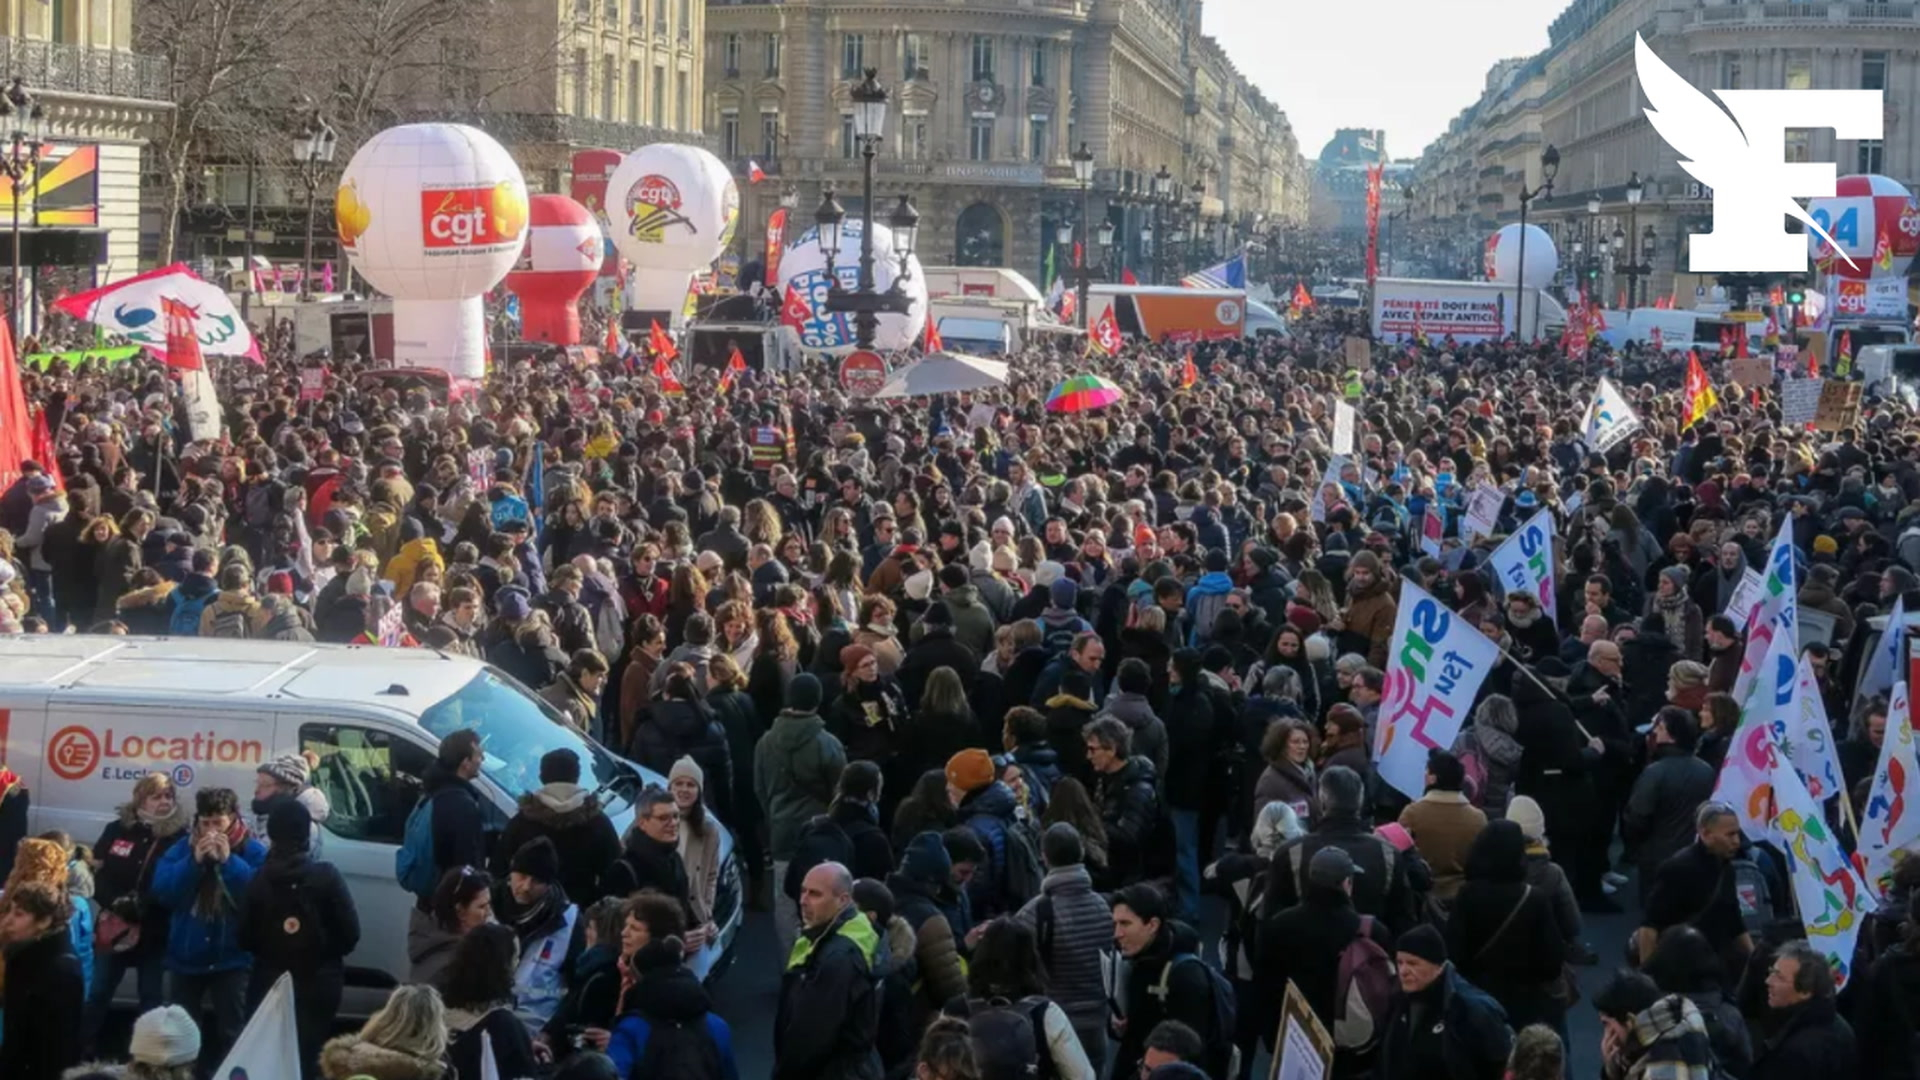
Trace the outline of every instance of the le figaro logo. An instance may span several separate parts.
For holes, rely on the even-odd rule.
[[[1836,195],[1836,166],[1830,162],[1786,162],[1785,153],[1787,129],[1830,128],[1839,139],[1881,139],[1884,121],[1883,92],[1875,90],[1713,90],[1717,103],[1675,72],[1636,33],[1635,64],[1649,121],[1669,147],[1680,155],[1679,166],[1713,192],[1711,232],[1691,235],[1689,269],[1695,272],[1796,273],[1808,269],[1808,240],[1786,231],[1782,215],[1796,219],[1831,249],[1840,250],[1825,227],[1796,202],[1795,197],[1826,198]]]
[[[156,770],[169,774],[178,785],[192,785],[196,766],[217,765],[257,766],[263,759],[264,747],[258,740],[224,738],[211,731],[182,735],[155,735],[118,732],[113,726],[98,730],[82,725],[70,725],[55,732],[46,743],[46,760],[50,773],[69,782],[96,779],[111,781],[136,780]]]

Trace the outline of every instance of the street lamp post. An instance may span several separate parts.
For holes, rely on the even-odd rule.
[[[296,159],[301,163],[301,178],[306,188],[307,208],[300,298],[307,301],[313,298],[314,239],[317,198],[321,169],[333,163],[338,135],[326,122],[316,116],[309,118],[300,138],[295,143]]]
[[[1560,156],[1556,146],[1549,144],[1543,152],[1541,159],[1543,183],[1530,191],[1525,185],[1524,180],[1519,193],[1520,213],[1519,220],[1519,237],[1517,251],[1514,319],[1515,331],[1518,337],[1521,328],[1524,299],[1525,253],[1528,208],[1532,200],[1542,195],[1550,197],[1560,161]]]
[[[830,188],[820,214],[827,214],[830,206],[840,217],[833,222],[831,244],[825,219],[820,217],[820,243],[826,258],[830,286],[826,304],[827,311],[854,314],[856,345],[862,351],[873,349],[880,313],[904,314],[910,310],[910,300],[900,287],[899,277],[894,288],[884,294],[877,292],[874,275],[873,232],[873,189],[874,161],[884,134],[888,97],[887,91],[877,82],[877,69],[867,68],[863,82],[852,90],[854,132],[863,158],[863,180],[862,229],[856,288],[851,293],[839,286],[832,264],[839,247],[840,221],[845,216]]]
[[[1153,218],[1154,253],[1153,272],[1154,284],[1162,284],[1165,279],[1164,253],[1168,238],[1168,227],[1163,218],[1163,208],[1171,205],[1173,194],[1173,179],[1168,167],[1163,163],[1153,178],[1154,213]]]
[[[1629,222],[1624,239],[1629,241],[1638,235],[1637,218],[1637,209],[1644,196],[1644,183],[1636,171],[1632,173],[1624,191],[1629,208]],[[1636,304],[1636,294],[1638,290],[1638,282],[1642,272],[1640,265],[1636,260],[1627,267],[1626,274],[1628,279],[1627,304],[1630,311]]]
[[[1104,276],[1110,281],[1116,276],[1112,268],[1112,253],[1116,230],[1110,218],[1103,220],[1096,230],[1096,237],[1102,251],[1101,261]],[[1080,310],[1080,315],[1083,329],[1086,321],[1086,294],[1083,290]]]
[[[10,142],[4,161],[0,161],[0,170],[10,181],[13,198],[11,224],[11,292],[9,310],[9,326],[17,343],[21,334],[21,299],[23,288],[23,255],[21,225],[21,208],[25,189],[37,172],[39,165],[40,141],[45,114],[44,106],[36,100],[21,78],[15,76],[0,96],[0,118],[11,123]]]
[[[1596,193],[1589,195],[1586,205],[1587,217],[1585,231],[1589,264],[1581,285],[1581,291],[1583,295],[1587,292],[1587,282],[1597,281],[1597,269],[1600,259],[1600,250],[1603,242],[1598,235],[1598,219],[1602,206],[1600,196]]]
[[[1090,219],[1088,200],[1094,169],[1094,157],[1086,143],[1082,142],[1079,148],[1070,155],[1075,178],[1079,185],[1080,197],[1080,217],[1084,234]],[[1090,285],[1085,246],[1083,242],[1076,250],[1077,292],[1076,324],[1081,328],[1086,328]]]

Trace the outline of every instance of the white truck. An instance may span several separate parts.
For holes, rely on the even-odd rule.
[[[1417,331],[1436,343],[1450,336],[1456,343],[1471,344],[1500,339],[1515,332],[1516,325],[1522,338],[1541,338],[1567,323],[1567,313],[1559,303],[1539,288],[1527,286],[1524,293],[1524,309],[1516,320],[1516,288],[1512,284],[1418,279],[1383,278],[1376,280],[1372,298],[1372,330],[1376,341],[1399,343],[1411,340]]]

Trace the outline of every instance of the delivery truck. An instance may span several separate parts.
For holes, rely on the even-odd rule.
[[[1124,336],[1174,344],[1241,339],[1246,335],[1247,299],[1244,289],[1200,289],[1171,286],[1132,286],[1121,284],[1094,284],[1090,290],[1088,325],[1093,326],[1110,310]]]

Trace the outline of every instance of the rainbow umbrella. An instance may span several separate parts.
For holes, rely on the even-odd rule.
[[[1118,386],[1105,378],[1088,374],[1079,374],[1066,379],[1051,391],[1046,402],[1046,409],[1051,412],[1070,413],[1092,410],[1118,403],[1124,395]]]

